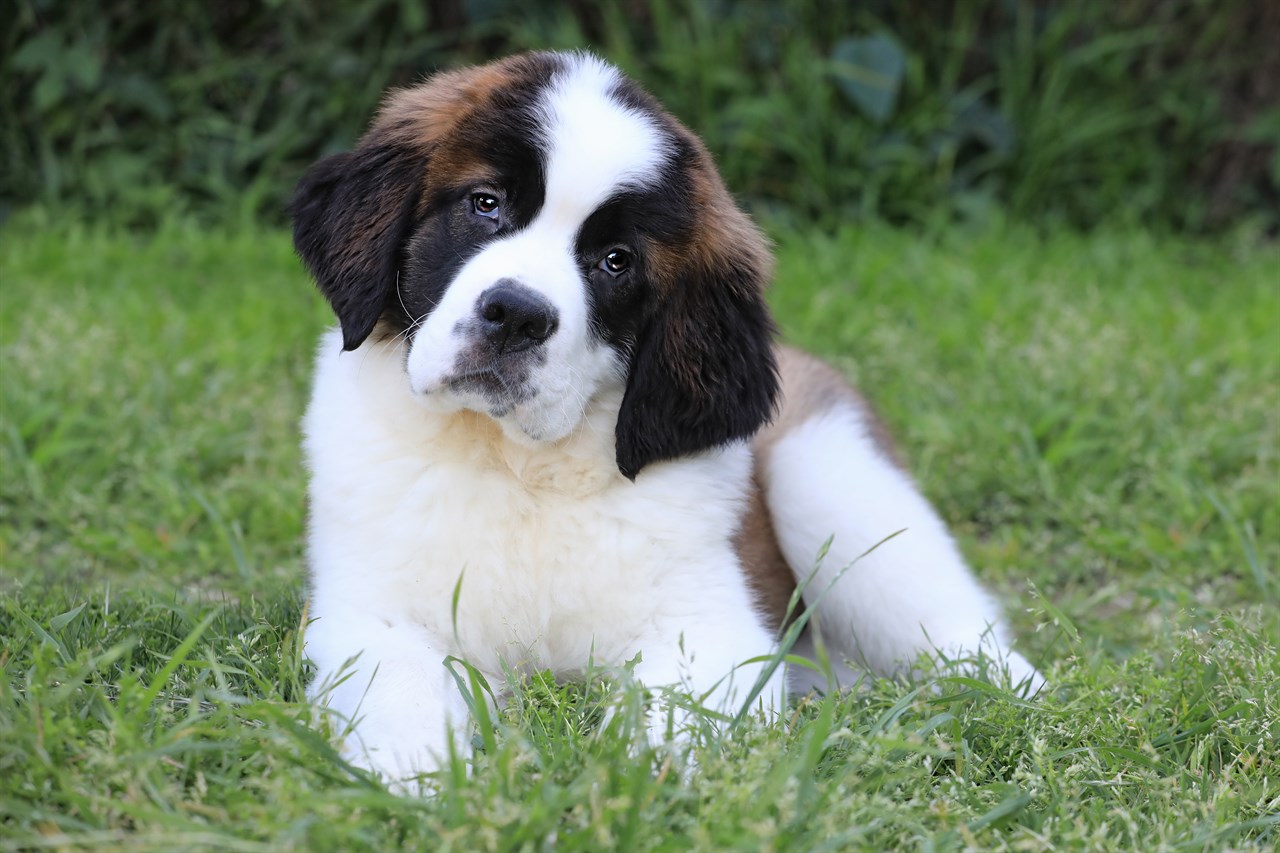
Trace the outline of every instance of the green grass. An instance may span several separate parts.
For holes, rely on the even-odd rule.
[[[862,694],[801,701],[787,724],[696,742],[697,771],[641,745],[635,691],[525,683],[467,772],[462,756],[447,770],[434,800],[400,799],[350,771],[308,723],[301,649],[303,480],[296,435],[314,337],[329,320],[279,231],[211,233],[174,223],[151,239],[109,235],[31,215],[0,233],[0,743],[0,850],[85,847],[175,849],[886,849],[1272,849],[1280,839],[1280,464],[1280,251],[1243,234],[1206,244],[1156,238],[1140,231],[1042,237],[1010,226],[930,237],[872,226],[828,237],[779,234],[780,273],[772,299],[787,338],[831,358],[879,404],[925,488],[951,522],[981,575],[1007,599],[1022,647],[1049,673],[1054,693],[1030,705],[984,682],[949,676],[923,686],[881,681]],[[605,702],[623,709],[596,734]]]

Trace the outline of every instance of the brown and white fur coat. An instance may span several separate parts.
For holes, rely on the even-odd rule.
[[[888,450],[864,404],[834,371],[802,353],[775,345],[763,292],[772,272],[767,244],[730,197],[701,142],[616,69],[587,54],[536,53],[435,76],[418,87],[392,93],[355,150],[319,161],[300,182],[292,207],[296,247],[340,321],[321,341],[304,439],[310,474],[309,559],[313,596],[306,650],[319,669],[316,697],[356,725],[346,746],[354,760],[400,782],[437,767],[467,714],[443,660],[456,655],[501,684],[504,671],[545,668],[570,678],[593,661],[620,662],[642,656],[634,675],[647,686],[681,685],[716,710],[734,710],[763,666],[746,662],[772,651],[796,579],[809,577],[823,543],[832,543],[805,595],[827,590],[815,609],[822,639],[846,674],[910,670],[922,653],[985,654],[1001,663],[1014,682],[1037,688],[1039,675],[1009,644],[998,607],[975,581],[945,527]],[[779,669],[757,701],[767,713],[782,708],[785,677]],[[904,531],[856,562],[857,557],[895,531]]]

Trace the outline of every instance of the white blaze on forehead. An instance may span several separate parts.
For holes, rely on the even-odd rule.
[[[658,170],[669,156],[669,143],[650,116],[622,105],[608,94],[621,81],[617,70],[590,55],[574,55],[568,67],[558,73],[544,96],[543,111],[546,123],[547,160],[546,193],[543,209],[538,219],[575,229],[604,201],[624,186],[650,186],[656,179]]]

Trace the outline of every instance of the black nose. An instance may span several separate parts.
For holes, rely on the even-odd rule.
[[[503,279],[481,294],[477,302],[477,311],[487,338],[496,345],[500,353],[516,352],[546,341],[558,328],[558,312],[548,300],[534,291],[510,279]]]

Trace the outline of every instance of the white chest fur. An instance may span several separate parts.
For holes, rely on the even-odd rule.
[[[497,674],[505,666],[548,668],[562,675],[580,671],[591,659],[619,663],[700,611],[708,600],[717,600],[750,620],[752,606],[730,542],[740,519],[750,473],[749,450],[741,445],[647,468],[633,483],[619,475],[613,461],[613,431],[621,389],[603,394],[575,434],[551,446],[524,446],[511,442],[489,418],[471,413],[440,414],[428,411],[409,393],[400,349],[374,342],[342,355],[339,337],[330,333],[322,341],[313,400],[305,423],[307,456],[311,470],[310,541],[315,632],[341,629],[347,614],[366,615],[391,627],[403,623],[425,631],[434,647]]]

